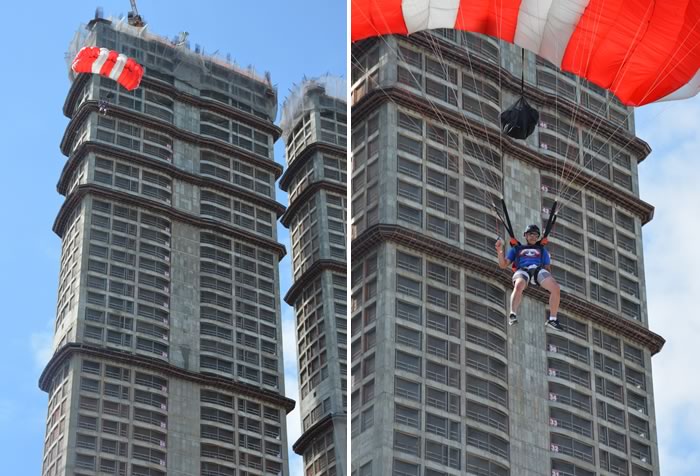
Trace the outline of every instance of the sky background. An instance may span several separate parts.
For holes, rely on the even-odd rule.
[[[72,0],[67,2],[14,2],[3,6],[3,15],[9,19],[3,29],[6,44],[0,78],[0,96],[3,112],[0,116],[0,224],[0,300],[3,304],[0,315],[4,323],[4,341],[0,349],[0,448],[1,474],[23,476],[40,475],[48,396],[37,387],[38,378],[50,354],[60,256],[60,240],[50,229],[64,198],[56,192],[56,184],[66,158],[60,153],[59,144],[68,121],[62,114],[62,107],[70,85],[65,57],[69,42],[81,25],[93,18],[97,6],[103,7],[104,16],[125,16],[130,9],[129,0]],[[269,70],[281,103],[293,86],[304,78],[329,74],[346,76],[346,4],[344,0],[304,0],[300,2],[268,0],[201,1],[197,2],[137,0],[139,11],[148,24],[150,32],[169,38],[187,30],[192,49],[198,43],[209,55],[217,50],[223,59],[228,52],[239,66],[253,65],[260,75]],[[282,303],[286,396],[298,400],[293,311]],[[279,239],[289,251],[280,268],[282,296],[286,293],[291,280],[289,239],[286,229],[279,224]],[[299,413],[296,409],[288,417],[288,442],[290,446],[300,435]],[[302,476],[301,459],[290,451],[291,476]],[[275,148],[276,161],[285,163],[283,142],[279,139]],[[277,200],[286,205],[287,195],[278,191]]]
[[[4,339],[0,351],[0,374],[3,378],[0,396],[0,458],[3,474],[27,476],[40,474],[47,396],[37,388],[37,380],[48,357],[54,318],[61,242],[50,229],[63,200],[54,189],[65,159],[58,149],[67,121],[61,110],[69,86],[64,52],[78,27],[92,17],[96,6],[103,6],[105,15],[127,14],[129,1],[77,1],[63,2],[14,2],[3,10],[5,43],[0,89],[3,112],[0,116],[0,161],[0,302],[4,303],[0,315],[4,323]],[[697,122],[700,117],[700,99],[643,107],[636,112],[637,134],[651,145],[653,152],[639,167],[641,198],[656,207],[654,220],[643,228],[650,328],[668,340],[661,353],[653,358],[654,385],[662,474],[670,476],[697,476],[700,465],[700,379],[696,378],[700,327],[700,314],[696,297],[700,295],[695,237],[700,236],[700,188],[695,177],[700,147]],[[344,74],[346,62],[345,3],[337,0],[283,1],[162,2],[139,0],[139,9],[154,33],[171,37],[186,29],[192,45],[199,44],[208,52],[230,53],[240,66],[254,65],[259,72],[270,71],[281,100],[304,75]],[[292,310],[283,306],[283,318],[287,396],[297,399],[297,387]],[[288,417],[288,442],[294,442],[300,434],[298,411]],[[291,277],[289,254],[280,268],[283,296]],[[292,476],[301,476],[300,459],[292,456],[290,467]],[[281,140],[275,149],[278,162],[284,160]],[[288,246],[288,233],[280,226],[280,239]],[[286,195],[278,193],[278,201],[287,204]]]

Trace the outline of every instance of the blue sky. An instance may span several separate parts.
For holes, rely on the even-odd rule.
[[[697,299],[700,294],[700,282],[697,277],[697,237],[700,232],[700,189],[697,182],[697,169],[700,152],[700,136],[697,131],[700,114],[700,98],[645,106],[636,111],[637,134],[651,145],[653,152],[639,167],[641,198],[655,206],[654,219],[643,228],[645,268],[650,329],[667,339],[664,348],[652,360],[661,470],[661,474],[677,476],[697,476],[700,465],[700,381],[697,377],[698,344],[700,340],[700,314]]]
[[[40,474],[47,397],[36,385],[52,334],[61,241],[50,229],[63,200],[55,188],[65,157],[59,152],[59,144],[68,120],[62,115],[62,106],[69,87],[65,54],[69,42],[81,24],[92,18],[97,6],[103,7],[105,16],[120,16],[131,10],[128,0],[72,0],[68,2],[13,2],[4,7],[3,37],[5,44],[0,85],[3,113],[0,117],[0,136],[2,168],[0,175],[0,289],[5,340],[0,349],[0,374],[3,378],[0,400],[0,458],[3,474],[22,476]],[[299,2],[267,0],[204,1],[198,2],[138,0],[138,8],[153,33],[169,37],[188,30],[191,45],[200,44],[209,54],[217,50],[223,58],[228,52],[240,66],[253,65],[259,73],[270,71],[281,101],[292,86],[303,78],[327,74],[346,75],[346,5],[344,0],[304,0]],[[296,399],[297,387],[292,326],[284,321],[286,373],[294,377],[286,382],[287,394]],[[289,419],[289,439],[292,443],[299,436],[299,418],[296,410]],[[289,254],[280,269],[283,296],[290,284]],[[293,458],[290,465],[292,476],[301,475],[299,458]],[[276,160],[284,162],[282,140],[276,144]],[[280,239],[289,249],[287,232],[280,226]],[[286,322],[293,318],[293,313],[287,308],[282,312]],[[287,196],[278,192],[277,201],[287,204]]]

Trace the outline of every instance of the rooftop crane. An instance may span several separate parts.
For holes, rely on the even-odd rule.
[[[136,0],[130,0],[132,10],[128,14],[128,21],[129,25],[135,26],[137,27],[141,27],[145,26],[145,23],[140,15],[139,15],[136,3]]]

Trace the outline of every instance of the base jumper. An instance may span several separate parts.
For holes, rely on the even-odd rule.
[[[506,255],[503,249],[503,243],[499,237],[495,245],[498,255],[499,266],[503,269],[511,265],[514,272],[512,277],[514,288],[511,296],[509,322],[510,326],[517,323],[517,313],[522,297],[523,292],[529,284],[544,288],[550,293],[549,300],[550,313],[546,324],[557,330],[561,329],[557,316],[560,299],[560,288],[551,274],[551,259],[549,253],[540,240],[540,231],[538,225],[529,225],[523,235],[526,240],[526,244],[518,243],[510,248]]]

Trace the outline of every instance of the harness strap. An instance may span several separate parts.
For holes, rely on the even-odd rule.
[[[540,287],[539,276],[540,271],[544,270],[544,266],[537,266],[533,268],[519,268],[514,271],[524,271],[528,276],[528,282]]]

